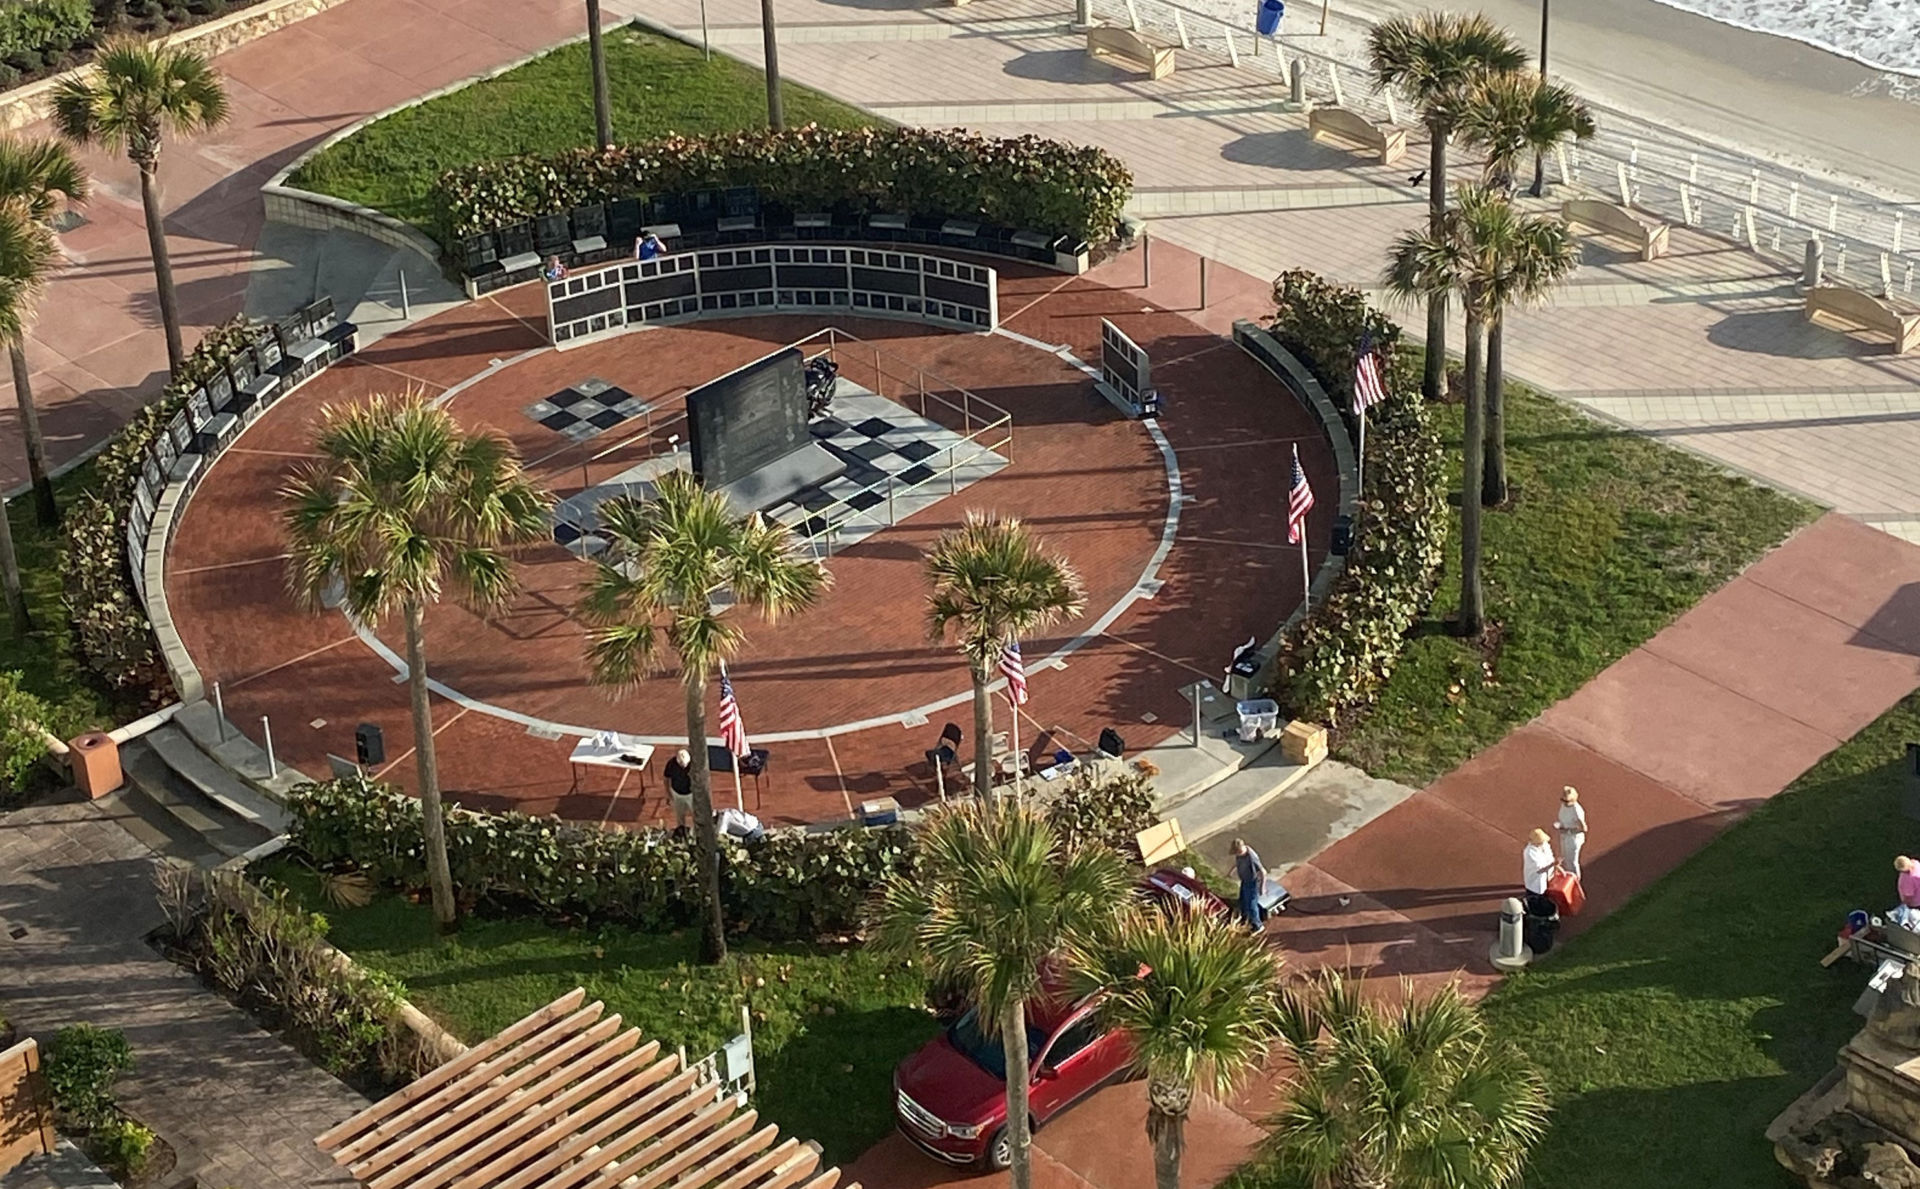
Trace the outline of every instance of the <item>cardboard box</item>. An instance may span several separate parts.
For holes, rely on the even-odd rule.
[[[1317,763],[1326,758],[1328,751],[1327,730],[1319,725],[1296,720],[1289,723],[1282,733],[1281,748],[1283,756],[1291,763],[1304,765]]]

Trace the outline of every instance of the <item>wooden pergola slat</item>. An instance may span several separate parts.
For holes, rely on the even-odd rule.
[[[659,1054],[660,1049],[576,989],[317,1138],[315,1144],[371,1189],[838,1189],[839,1169],[820,1171],[819,1152],[762,1124],[740,1095],[722,1095],[710,1071]]]

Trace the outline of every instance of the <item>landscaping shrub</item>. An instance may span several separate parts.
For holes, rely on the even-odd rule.
[[[1029,136],[996,139],[969,132],[893,127],[834,130],[812,125],[782,131],[762,130],[697,137],[672,136],[628,146],[513,157],[448,170],[434,188],[435,226],[444,246],[544,214],[625,197],[737,186],[755,186],[765,201],[799,210],[855,209],[972,220],[1100,243],[1112,238],[1133,182],[1127,166],[1106,151]]]
[[[409,1081],[434,1063],[414,1032],[398,1020],[405,992],[397,980],[346,962],[326,944],[326,918],[303,910],[284,888],[260,889],[234,871],[212,871],[196,876],[187,868],[163,864],[156,871],[156,894],[174,930],[174,941],[203,975],[244,1005],[263,1014],[274,1025],[288,1027],[310,1056],[331,1072],[364,1085],[391,1086]],[[196,881],[204,892],[198,911],[190,910]]]
[[[0,57],[24,69],[32,69],[21,64],[30,60],[37,68],[41,56],[62,54],[89,36],[95,26],[92,0],[10,0],[0,7]]]
[[[80,495],[62,521],[63,541],[60,564],[68,612],[83,664],[110,688],[135,692],[151,705],[171,696],[171,683],[132,579],[126,554],[126,526],[135,486],[149,447],[192,393],[249,342],[254,328],[242,315],[207,332],[154,403],[142,409],[113,437],[98,459],[99,490]]]
[[[515,813],[493,814],[451,806],[447,812],[447,843],[454,882],[464,891],[536,911],[617,922],[654,930],[677,928],[694,922],[699,897],[695,844],[657,830],[615,831]],[[884,879],[912,862],[913,842],[909,830],[899,828],[773,834],[751,848],[724,841],[726,913],[734,927],[766,940],[804,940],[856,930],[866,898]],[[426,884],[419,801],[401,791],[359,777],[297,788],[289,799],[292,840],[321,866],[350,863],[386,882],[418,889]]]
[[[1099,774],[1093,766],[1083,766],[1069,778],[1067,785],[1046,807],[1052,828],[1072,847],[1098,842],[1123,855],[1138,857],[1137,835],[1155,823],[1154,794],[1147,774],[1132,766],[1113,774]]]
[[[1353,546],[1341,577],[1325,602],[1286,634],[1271,695],[1294,717],[1336,725],[1372,704],[1400,657],[1407,633],[1429,603],[1443,556],[1447,529],[1447,488],[1441,442],[1418,391],[1413,365],[1399,356],[1400,327],[1368,304],[1358,289],[1335,285],[1306,270],[1289,270],[1274,281],[1272,334],[1314,374],[1336,406],[1351,420],[1352,384],[1357,346],[1369,330],[1382,357],[1389,396],[1368,412],[1366,496],[1356,507]]]
[[[56,729],[51,709],[44,700],[21,688],[22,674],[17,671],[0,672],[0,807],[7,803],[9,793],[22,791],[28,786],[30,777],[48,750],[40,728]]]
[[[157,1137],[152,1130],[129,1118],[119,1117],[107,1121],[94,1128],[88,1138],[88,1150],[97,1162],[107,1169],[125,1176],[137,1174],[145,1167]]]
[[[118,1117],[112,1083],[134,1065],[131,1049],[122,1032],[82,1023],[60,1029],[45,1048],[44,1073],[62,1124],[84,1132],[100,1127]]]

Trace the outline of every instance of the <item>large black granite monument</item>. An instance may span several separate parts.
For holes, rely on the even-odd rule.
[[[721,491],[741,511],[758,511],[778,504],[801,490],[824,483],[846,471],[846,464],[818,444],[809,434],[803,352],[797,347],[788,347],[746,365],[689,392],[687,403],[693,473],[705,488]]]

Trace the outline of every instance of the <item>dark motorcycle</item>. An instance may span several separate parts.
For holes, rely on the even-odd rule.
[[[828,414],[838,384],[838,365],[829,357],[823,354],[808,361],[805,366],[804,379],[809,419],[817,419]]]

